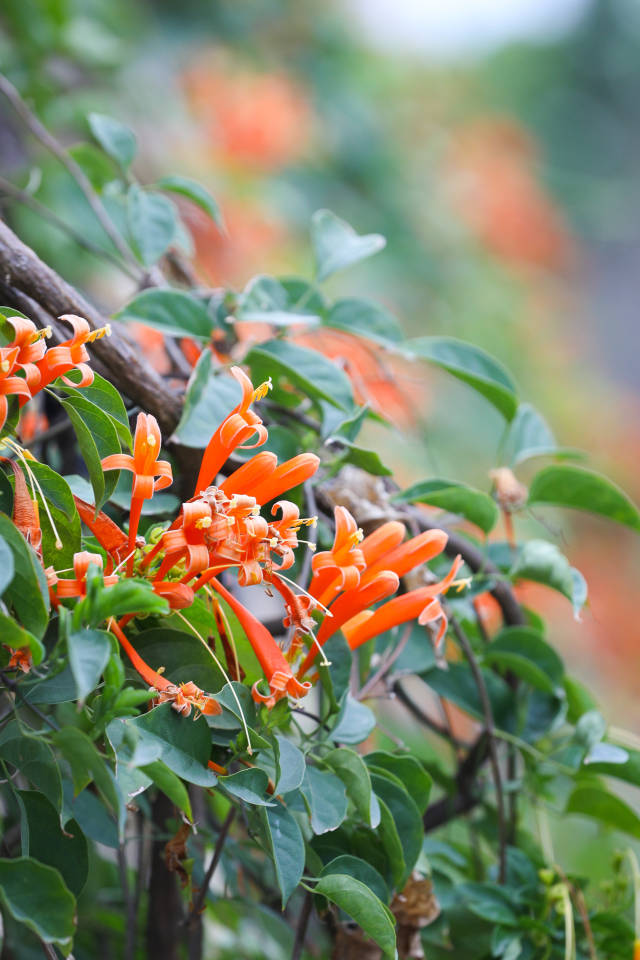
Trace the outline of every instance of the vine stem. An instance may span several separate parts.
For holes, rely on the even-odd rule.
[[[0,192],[10,198],[30,208],[42,218],[70,237],[78,245],[94,255],[107,260],[134,280],[138,281],[138,274],[131,269],[128,265],[109,251],[95,244],[61,218],[53,211],[41,203],[29,193],[19,188],[4,178],[0,176]]]
[[[355,698],[358,700],[362,700],[367,698],[375,688],[378,683],[382,681],[393,665],[402,653],[408,643],[413,627],[413,623],[409,623],[405,629],[402,636],[393,650],[384,658],[382,663],[379,668],[369,679],[363,686]]]
[[[185,922],[188,923],[200,914],[205,902],[209,886],[214,872],[219,863],[227,836],[236,816],[237,811],[236,807],[231,807],[221,827],[214,851],[212,859],[205,874],[202,885],[197,895],[194,899],[190,913]]]
[[[307,889],[304,898],[298,920],[291,956],[291,960],[300,960],[304,947],[305,940],[312,909],[312,893]]]
[[[490,700],[485,682],[480,667],[469,640],[455,617],[450,616],[449,620],[454,631],[456,638],[468,661],[480,699],[483,713],[490,763],[496,796],[496,803],[498,822],[499,849],[498,853],[499,875],[499,883],[504,884],[506,877],[506,866],[507,828],[504,799],[504,790],[498,755],[495,733],[495,724]]]
[[[0,90],[8,100],[28,128],[41,144],[55,156],[76,182],[104,231],[127,264],[136,269],[138,277],[143,273],[129,248],[115,227],[101,201],[81,167],[39,120],[21,96],[16,88],[4,74],[0,74]]]

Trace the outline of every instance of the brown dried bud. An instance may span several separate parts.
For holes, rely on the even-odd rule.
[[[528,496],[528,489],[518,481],[511,469],[507,467],[500,467],[489,472],[489,476],[493,480],[495,496],[499,506],[504,511],[510,513],[521,509],[526,503]]]

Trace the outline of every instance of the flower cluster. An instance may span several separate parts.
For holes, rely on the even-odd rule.
[[[442,641],[447,621],[439,599],[452,584],[462,561],[457,557],[445,578],[389,599],[398,590],[401,578],[444,551],[447,535],[437,529],[409,539],[403,523],[387,522],[365,538],[344,506],[335,509],[335,539],[331,550],[313,554],[310,583],[300,586],[286,576],[301,545],[314,546],[300,537],[303,527],[315,525],[316,517],[301,517],[298,506],[282,495],[313,477],[319,466],[319,457],[305,452],[280,464],[273,452],[259,452],[224,478],[218,476],[234,451],[264,445],[268,431],[251,405],[265,396],[270,384],[264,383],[256,389],[240,367],[230,370],[242,389],[242,399],[215,431],[204,452],[193,496],[183,503],[175,520],[148,543],[138,534],[143,502],[173,482],[171,463],[160,458],[161,432],[153,415],[138,414],[132,454],[113,454],[102,459],[103,470],[126,470],[134,473],[127,533],[95,506],[75,497],[78,513],[105,553],[76,552],[72,576],[47,568],[52,605],[87,595],[87,575],[92,564],[101,568],[107,590],[124,577],[143,577],[175,612],[191,607],[197,593],[207,598],[214,621],[220,623],[222,602],[232,610],[250,642],[265,676],[253,685],[253,699],[270,707],[283,697],[303,698],[311,687],[311,680],[305,678],[318,655],[327,663],[322,647],[340,629],[352,649],[394,626],[416,619],[423,624],[440,621],[435,643]],[[74,328],[74,339],[44,354],[42,341],[33,338],[29,321],[15,321],[16,337],[28,345],[12,347],[22,359],[25,376],[19,383],[40,385],[76,366],[83,370],[81,385],[90,381],[84,368],[86,331],[79,318],[67,318]],[[135,615],[129,614],[117,621],[113,616],[107,624],[141,677],[154,691],[157,702],[169,701],[180,714],[221,712],[218,702],[191,682],[176,684],[145,662],[123,630]],[[283,629],[290,634],[286,645],[279,643],[242,600],[242,588],[262,584],[280,594],[284,605]],[[16,465],[16,508],[25,513],[23,533],[35,544],[39,527],[36,513],[30,513],[24,478]],[[235,581],[220,582],[224,572],[235,574]],[[14,654],[16,666],[23,666],[18,650]],[[39,364],[34,371],[26,369],[31,363]]]
[[[56,346],[48,348],[44,340],[51,335],[51,328],[38,329],[31,320],[21,317],[7,317],[6,322],[12,329],[14,335],[8,343],[0,348],[0,430],[4,427],[8,413],[8,396],[18,396],[20,407],[60,376],[69,387],[84,387],[93,383],[93,372],[87,364],[89,356],[85,345],[111,333],[108,325],[93,331],[85,319],[72,315],[63,315],[59,319],[67,322],[73,329],[73,336]],[[74,382],[65,376],[73,369],[78,369],[81,374],[80,382]]]

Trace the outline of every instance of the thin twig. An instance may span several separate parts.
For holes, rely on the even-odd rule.
[[[384,658],[382,663],[379,668],[367,682],[363,686],[355,698],[361,700],[366,699],[369,694],[374,690],[378,683],[382,681],[393,665],[402,653],[406,646],[410,637],[413,627],[413,623],[409,623],[405,629],[402,636],[394,649]]]
[[[76,182],[105,232],[125,261],[137,270],[137,275],[144,273],[129,248],[115,227],[101,201],[83,170],[73,158],[46,128],[28,106],[12,83],[4,75],[0,73],[0,90],[10,102],[15,110],[35,137],[57,158]]]
[[[21,690],[19,684],[12,678],[7,676],[4,671],[0,671],[0,678],[7,688],[13,692],[16,696],[20,698],[21,702],[53,730],[57,731],[60,729],[58,724],[41,711],[38,707],[28,701]]]
[[[298,920],[291,956],[291,960],[300,960],[304,947],[309,920],[311,915],[312,905],[312,895],[308,890],[305,894]]]
[[[91,241],[30,194],[22,190],[4,178],[0,176],[0,192],[28,207],[45,220],[62,232],[66,233],[77,244],[89,252],[110,262],[132,279],[137,281],[138,275],[128,265],[115,255]]]
[[[424,712],[421,708],[409,695],[403,686],[400,680],[396,680],[392,687],[393,692],[397,698],[420,723],[439,736],[445,739],[450,740],[458,747],[464,747],[468,745],[456,738],[452,737],[448,730],[443,726],[439,724]]]
[[[237,807],[231,807],[221,827],[214,851],[212,859],[206,871],[202,885],[197,895],[194,899],[192,907],[186,922],[190,922],[195,917],[199,915],[204,905],[213,874],[220,860],[226,838],[235,818],[237,811]]]
[[[490,763],[496,796],[496,804],[498,823],[499,849],[498,861],[499,865],[499,882],[504,884],[506,876],[506,862],[507,828],[505,812],[503,782],[499,764],[495,733],[495,726],[492,708],[486,685],[479,665],[469,640],[455,617],[450,615],[449,620],[453,629],[458,642],[468,661],[480,699],[483,713]]]
[[[319,422],[300,411],[296,408],[289,408],[275,401],[264,398],[261,402],[265,408],[295,421],[317,433],[321,433],[322,427]]]

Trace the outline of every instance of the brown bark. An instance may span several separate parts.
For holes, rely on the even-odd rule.
[[[59,335],[69,336],[69,331],[54,320],[67,312],[86,318],[92,328],[102,327],[108,320],[72,286],[67,283],[14,234],[4,222],[0,221],[0,292],[5,305],[14,307],[29,316],[39,327],[51,324]],[[99,340],[89,346],[90,353],[99,363],[101,370],[125,394],[145,411],[153,414],[157,419],[164,434],[169,437],[179,419],[182,405],[179,397],[129,344],[119,331],[119,324],[112,324],[113,336]]]

